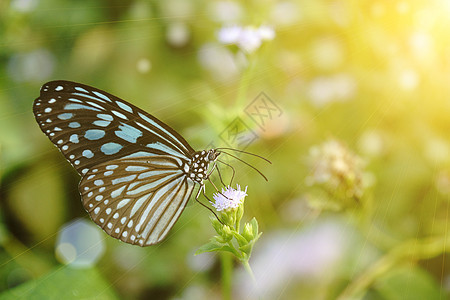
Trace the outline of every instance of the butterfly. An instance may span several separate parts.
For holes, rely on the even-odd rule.
[[[75,82],[58,80],[46,83],[41,88],[39,97],[34,101],[33,110],[35,118],[41,129],[57,147],[81,176],[79,190],[83,205],[93,221],[109,235],[126,243],[142,246],[147,246],[159,243],[165,238],[183,211],[197,183],[200,187],[196,199],[205,188],[204,182],[210,175],[221,152],[217,149],[195,151],[182,136],[166,124],[139,108],[119,98],[99,89]]]

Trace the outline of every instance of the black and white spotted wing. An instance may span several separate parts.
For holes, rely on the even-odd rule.
[[[80,183],[80,190],[85,208],[89,213],[93,221],[103,228],[106,233],[125,242],[142,246],[158,243],[164,238],[177,220],[190,197],[194,187],[194,182],[186,178],[185,174],[182,170],[182,166],[187,163],[178,158],[163,156],[154,156],[150,159],[141,157],[137,158],[125,158],[103,163],[90,170],[82,179]]]
[[[165,237],[180,215],[191,195],[195,183],[202,185],[207,176],[209,163],[216,160],[220,153],[213,150],[196,152],[176,131],[146,112],[123,100],[101,90],[85,85],[68,81],[53,81],[42,85],[40,97],[35,100],[33,110],[36,119],[41,129],[60,150],[82,177],[79,188],[84,206],[92,218],[106,233],[127,243],[148,246],[159,242]]]
[[[35,100],[33,110],[37,121],[41,129],[60,150],[78,172],[82,176],[94,165],[111,160],[127,156],[172,155],[183,158],[192,156],[195,151],[178,133],[156,118],[135,106],[104,91],[78,83],[67,81],[53,81],[42,86],[39,98]]]

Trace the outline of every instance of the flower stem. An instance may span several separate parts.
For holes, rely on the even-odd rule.
[[[231,300],[231,289],[232,267],[232,257],[230,253],[224,251],[220,253],[221,257],[221,265],[222,287],[222,291],[223,299],[226,300]]]
[[[251,277],[254,283],[256,283],[256,278],[255,280],[254,274],[248,262],[248,260],[244,260],[246,261],[242,261],[242,263],[244,267]]]
[[[364,296],[366,290],[379,278],[391,270],[397,265],[406,261],[415,261],[429,259],[443,253],[448,253],[450,250],[450,239],[446,237],[431,237],[429,238],[408,240],[400,244],[376,261],[345,288],[337,299],[340,300],[360,298]]]
[[[238,94],[236,98],[237,99],[237,103],[236,103],[238,107],[241,107],[247,100],[246,98],[248,89],[253,73],[256,64],[257,58],[256,54],[252,56],[253,60],[249,58],[249,63],[247,67],[245,69],[242,76],[238,90]]]

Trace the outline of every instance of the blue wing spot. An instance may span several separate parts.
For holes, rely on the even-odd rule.
[[[128,120],[128,118],[123,114],[119,112],[112,110],[111,111],[112,113],[117,116],[123,119]]]
[[[81,127],[80,123],[76,122],[72,122],[67,125],[71,128],[77,128]]]
[[[87,98],[97,101],[105,103],[106,102],[102,100],[97,97],[92,96],[90,95],[79,93],[74,93],[71,95],[80,96],[86,98]],[[83,102],[79,100],[77,101],[74,102],[81,102],[79,103]],[[73,101],[73,99],[68,99],[71,100]]]
[[[60,114],[59,113],[58,118],[62,120],[67,120],[73,117],[73,113],[62,113],[64,114]]]
[[[127,124],[122,124],[117,127],[121,130],[115,131],[116,136],[117,136],[131,143],[136,143],[137,139],[143,135],[142,131],[138,129]]]
[[[117,101],[115,101],[118,106],[124,110],[130,113],[133,113],[133,111],[131,107],[121,102]]]
[[[136,152],[125,156],[122,158],[126,158],[143,157],[148,157],[156,155],[154,154],[149,152],[139,151],[140,152]]]
[[[94,181],[94,185],[98,186],[103,185],[104,185],[104,184],[103,180],[99,179]]]
[[[91,150],[86,149],[88,150],[84,150],[82,153],[83,156],[87,158],[91,158],[95,155],[94,154]]]
[[[111,115],[105,114],[97,114],[97,117],[103,120],[109,121],[113,121],[113,117]]]
[[[112,122],[100,120],[96,120],[98,121],[94,121],[93,124],[97,126],[104,127],[110,126],[108,125]]]
[[[173,140],[177,142],[176,145],[177,147],[181,149],[180,146],[184,149],[187,150],[187,149],[182,143],[178,142],[178,139],[171,133],[165,129],[156,122],[145,115],[139,112],[138,111],[138,115],[147,122],[158,129],[164,133],[165,133],[170,136]],[[173,143],[169,140],[169,142]],[[154,132],[154,130],[151,131]]]
[[[102,145],[100,150],[106,155],[110,155],[118,153],[123,147],[122,145],[112,142],[110,142]]]
[[[68,100],[73,102],[82,103],[84,102],[80,100],[75,98],[69,98]]]
[[[75,90],[81,91],[87,93],[89,92],[83,88],[79,87],[74,87]]]
[[[73,143],[77,143],[79,142],[78,135],[76,134],[72,134],[69,139],[69,141]]]
[[[68,104],[63,108],[66,110],[73,110],[84,109],[96,111],[101,111],[98,109],[90,106],[79,104]]]
[[[93,91],[94,94],[99,97],[105,100],[110,102],[111,101],[110,98],[104,95],[103,94],[96,91]]]
[[[101,109],[104,110],[105,108],[98,104],[90,101],[87,101],[88,104]]]
[[[92,130],[87,130],[84,136],[86,139],[91,140],[98,140],[104,137],[105,135],[105,131],[96,129],[90,129]]]
[[[125,170],[131,172],[138,172],[149,169],[147,167],[137,166],[127,166]]]
[[[123,177],[115,179],[114,179],[111,181],[114,185],[119,183],[132,181],[133,180],[136,178],[136,175],[130,175],[128,176]]]

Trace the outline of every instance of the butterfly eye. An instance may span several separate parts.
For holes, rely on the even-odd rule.
[[[213,149],[214,150],[210,150],[207,157],[208,161],[215,161],[220,154],[220,152],[217,152]]]

